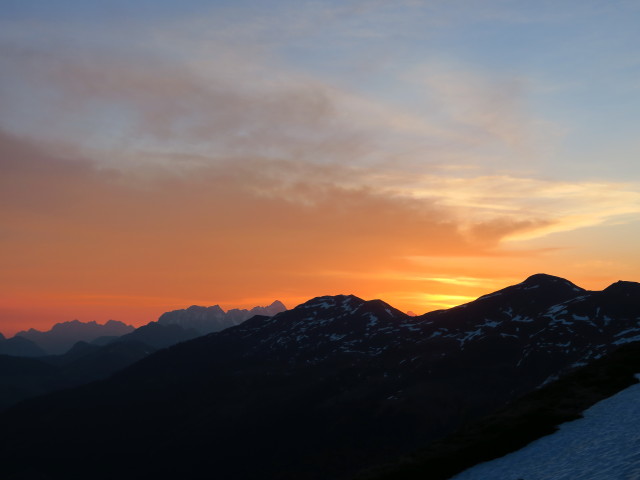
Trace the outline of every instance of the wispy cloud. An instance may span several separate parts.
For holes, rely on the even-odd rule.
[[[97,37],[95,43],[77,44],[75,37],[77,26],[71,26],[66,38],[59,31],[53,44],[25,39],[16,25],[1,37],[0,60],[4,88],[0,89],[5,104],[2,121],[5,129],[58,141],[75,142],[101,152],[110,164],[135,162],[135,154],[149,158],[151,152],[206,154],[207,159],[254,156],[323,163],[392,165],[400,167],[436,164],[475,164],[498,149],[520,155],[527,128],[526,119],[518,105],[521,94],[518,79],[507,79],[494,85],[469,71],[457,72],[432,67],[423,88],[403,82],[404,71],[390,77],[397,83],[381,95],[365,94],[329,75],[324,76],[295,67],[279,45],[260,41],[265,35],[272,38],[282,35],[281,18],[271,13],[249,17],[247,21],[269,29],[271,33],[259,33],[239,18],[228,27],[233,33],[225,36],[222,25],[227,17],[213,11],[196,19],[181,19],[151,28],[147,25],[124,33],[129,42],[110,41]],[[331,25],[340,17],[367,18],[389,7],[388,2],[354,2],[347,5],[327,7],[324,12]],[[314,5],[299,12],[299,21],[325,25],[316,16],[319,5]],[[420,108],[409,108],[397,99],[405,88],[410,88]],[[410,1],[402,8],[394,4],[393,13],[420,6]],[[49,34],[44,23],[40,35]]]
[[[509,219],[513,222],[517,221],[528,222],[528,227],[505,235],[506,239],[517,240],[531,239],[554,233],[615,222],[633,222],[640,212],[640,185],[633,182],[621,182],[567,181],[502,175],[457,177],[453,175],[406,176],[404,186],[399,178],[393,178],[390,184],[385,184],[384,176],[377,176],[381,188],[402,193],[411,197],[432,199],[439,205],[450,207],[461,223],[472,231],[476,221],[493,219],[499,226],[499,220]]]

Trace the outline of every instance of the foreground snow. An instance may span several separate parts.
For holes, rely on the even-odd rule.
[[[627,480],[640,479],[640,383],[594,405],[584,413],[584,418],[561,425],[560,430],[554,434],[540,439],[520,450],[501,458],[475,466],[454,477],[455,480]]]

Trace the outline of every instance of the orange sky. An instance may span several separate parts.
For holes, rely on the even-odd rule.
[[[366,299],[380,298],[400,309],[420,313],[466,302],[540,272],[562,276],[585,288],[600,289],[617,280],[640,280],[640,180],[637,78],[638,12],[633,6],[610,8],[594,2],[479,3],[439,2],[288,2],[199,2],[190,0],[143,3],[114,0],[106,11],[102,2],[34,2],[3,7],[0,25],[0,331],[6,335],[31,327],[46,329],[56,322],[120,320],[137,326],[156,319],[162,312],[195,304],[229,308],[267,305],[277,298],[291,307],[316,295],[352,293]]]
[[[265,160],[195,168],[177,175],[161,169],[129,173],[95,167],[79,159],[62,158],[40,149],[36,143],[4,134],[0,138],[2,225],[1,325],[5,335],[28,326],[47,328],[53,323],[73,319],[104,321],[111,318],[137,325],[156,319],[163,311],[194,305],[219,304],[225,308],[265,305],[278,298],[290,307],[316,295],[352,293],[367,299],[382,298],[398,308],[418,313],[463,303],[478,296],[519,281],[536,271],[562,275],[587,288],[601,288],[638,268],[633,262],[622,263],[625,241],[605,258],[620,265],[604,269],[589,264],[587,248],[578,256],[567,234],[556,239],[554,248],[527,241],[505,241],[506,237],[544,228],[551,221],[487,220],[468,225],[457,220],[453,210],[434,201],[382,194],[372,188],[337,187],[339,176],[351,174],[347,168],[318,174],[313,167],[289,182],[290,166]],[[587,227],[579,235],[590,234]]]

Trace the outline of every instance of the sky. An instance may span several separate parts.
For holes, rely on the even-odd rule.
[[[640,136],[640,3],[634,1],[396,0],[287,1],[121,0],[0,0],[0,331],[6,335],[30,327],[46,329],[57,322],[119,320],[139,326],[155,319],[163,312],[196,304],[231,308],[267,305],[277,298],[290,307],[318,295],[353,294],[366,299],[380,298],[400,309],[419,314],[464,303],[540,272],[561,276],[587,289],[601,289],[618,279],[640,281]]]

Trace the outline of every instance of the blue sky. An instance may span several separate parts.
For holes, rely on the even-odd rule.
[[[513,98],[495,98],[496,102],[512,101],[524,127],[535,143],[548,145],[536,154],[539,174],[570,178],[580,177],[626,179],[629,171],[638,174],[635,158],[638,148],[633,134],[639,111],[637,91],[640,73],[638,19],[640,12],[634,2],[516,2],[512,1],[394,2],[240,2],[172,1],[136,2],[21,1],[4,3],[2,21],[6,28],[3,40],[16,48],[28,47],[49,56],[66,51],[79,62],[92,55],[127,56],[150,56],[175,62],[175,68],[208,57],[213,64],[223,48],[225,56],[234,51],[248,62],[253,54],[271,74],[300,75],[339,88],[454,129],[450,116],[465,115],[465,107],[446,97],[441,105],[443,87],[432,83],[456,77],[459,89],[448,93],[464,102],[464,95],[489,96],[498,91]],[[28,99],[14,109],[32,111]],[[499,153],[517,157],[519,152],[507,150]],[[29,85],[28,97],[33,100],[34,86]],[[505,145],[493,145],[491,154]],[[20,94],[9,91],[6,95],[15,98]],[[489,102],[476,108],[489,108]]]

